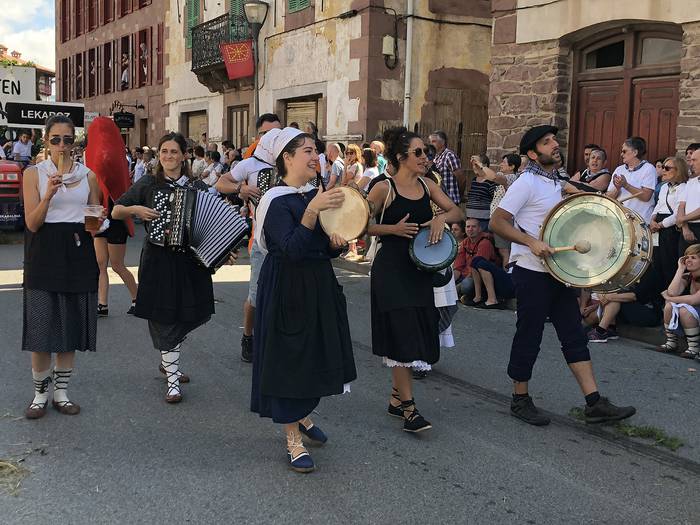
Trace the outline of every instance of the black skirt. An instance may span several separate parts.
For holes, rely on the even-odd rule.
[[[22,349],[26,351],[55,353],[81,351],[95,351],[96,344],[98,268],[91,234],[86,232],[82,223],[46,223],[36,232],[25,231],[24,291],[23,296],[23,332]]]
[[[303,418],[315,408],[321,397],[343,393],[345,385],[357,377],[352,349],[345,297],[333,271],[330,261],[326,259],[307,259],[297,263],[268,255],[263,263],[259,280],[254,342],[255,346],[251,404],[251,410],[278,423],[289,423]]]

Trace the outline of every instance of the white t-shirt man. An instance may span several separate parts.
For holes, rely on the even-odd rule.
[[[223,166],[218,162],[213,162],[207,166],[204,170],[202,174],[202,179],[208,186],[213,187],[216,183],[218,181],[219,177],[223,170]]]
[[[683,191],[679,197],[679,202],[685,202],[685,213],[686,215],[700,208],[700,177],[693,177],[688,180]],[[694,223],[700,223],[700,218],[689,222]]]
[[[231,176],[235,182],[244,182],[249,185],[257,187],[257,180],[258,174],[261,170],[273,168],[274,167],[264,162],[253,156],[252,156],[237,163],[231,171]]]
[[[30,140],[25,144],[19,140],[14,143],[12,151],[12,157],[15,158],[18,154],[20,160],[26,160],[31,159],[32,142]]]
[[[641,189],[646,188],[653,190],[655,189],[657,176],[654,165],[646,161],[642,161],[635,169],[631,170],[624,164],[616,168],[608,188],[608,192],[616,189],[613,182],[615,175],[623,175],[630,185]],[[625,201],[624,206],[636,212],[648,223],[650,222],[655,204],[653,198],[646,202],[636,198]],[[631,193],[622,187],[616,199],[620,200],[631,195]]]
[[[525,170],[512,184],[501,201],[498,207],[513,215],[516,229],[520,229],[535,239],[539,239],[541,226],[551,209],[562,200],[562,182],[552,180]],[[529,247],[513,242],[511,246],[510,262],[515,262],[517,266],[527,269],[542,272],[547,272],[540,258],[532,254]]]

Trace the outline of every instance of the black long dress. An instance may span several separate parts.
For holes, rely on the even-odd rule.
[[[329,239],[318,223],[312,231],[300,223],[308,202],[315,196],[317,189],[304,194],[298,193],[279,196],[271,202],[264,220],[264,234],[268,251],[260,271],[256,304],[253,375],[251,395],[251,410],[278,423],[291,423],[303,419],[318,405],[321,397],[343,393],[345,385],[356,379],[356,375],[345,297],[333,271],[330,259],[338,256],[340,251],[331,249]]]
[[[156,350],[167,351],[172,349],[182,342],[188,333],[209,320],[214,311],[213,285],[210,271],[197,263],[193,257],[184,251],[175,251],[170,248],[153,244],[145,239],[141,254],[138,279],[139,283],[136,302],[135,316],[149,320],[149,331]],[[125,206],[139,205],[152,207],[153,193],[160,185],[172,184],[171,182],[157,183],[155,177],[148,175],[143,177],[114,203]],[[144,222],[148,231],[149,222]]]
[[[419,270],[409,257],[410,239],[391,235],[381,236],[381,246],[375,258],[371,273],[371,317],[373,353],[399,363],[407,364],[421,362],[431,365],[439,361],[439,312],[435,306],[432,279],[432,274]],[[430,221],[433,217],[430,198],[426,190],[420,199],[414,200],[400,196],[393,179],[389,179],[395,197],[384,213],[382,224],[397,224],[409,213],[408,222],[420,224]]]

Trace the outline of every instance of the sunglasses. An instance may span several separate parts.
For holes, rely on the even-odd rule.
[[[675,167],[674,166],[664,165],[662,167],[663,172],[664,171],[670,171],[675,169]]]
[[[76,139],[72,136],[55,136],[50,138],[49,143],[52,145],[59,145],[62,140],[65,145],[73,145]]]
[[[417,158],[420,158],[423,154],[427,157],[430,153],[430,149],[428,148],[416,148],[415,150],[411,150]]]

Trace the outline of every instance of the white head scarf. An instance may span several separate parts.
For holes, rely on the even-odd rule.
[[[263,254],[268,253],[264,235],[264,224],[266,215],[272,200],[280,196],[296,193],[302,194],[316,189],[312,184],[308,183],[298,188],[291,186],[276,186],[267,191],[260,200],[255,213],[256,217],[254,237],[258,246]],[[267,132],[261,139],[255,151],[256,157],[260,149],[261,155],[259,159],[272,165],[276,165],[276,160],[281,154],[284,149],[292,140],[303,132],[295,128],[288,127],[283,129],[273,129]]]

